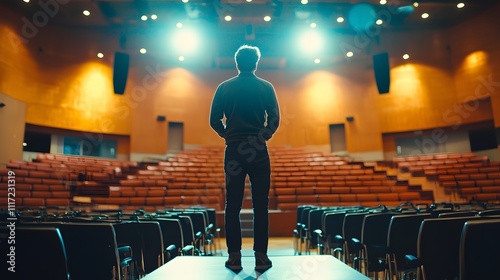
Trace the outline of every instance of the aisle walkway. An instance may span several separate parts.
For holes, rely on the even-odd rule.
[[[294,255],[293,251],[293,247],[292,238],[282,237],[272,237],[269,239],[269,243],[268,256],[292,256]],[[242,238],[242,256],[253,256],[253,238]],[[218,252],[221,252],[223,256],[227,256],[227,248],[225,244],[225,238],[221,238],[220,242],[222,249]]]

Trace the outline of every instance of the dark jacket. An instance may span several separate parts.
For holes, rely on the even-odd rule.
[[[224,138],[227,144],[237,142],[247,141],[256,136],[258,140],[268,141],[276,131],[279,125],[280,119],[279,107],[275,91],[271,83],[256,76],[252,73],[242,72],[237,76],[223,82],[218,87],[213,98],[210,115],[210,126],[216,131],[218,135]],[[225,116],[225,126],[222,120]]]

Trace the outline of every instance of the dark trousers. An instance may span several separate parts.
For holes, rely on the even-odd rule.
[[[244,193],[246,176],[248,175],[251,186],[252,201],[254,218],[253,219],[254,251],[259,252],[267,253],[269,232],[269,223],[268,210],[270,182],[270,162],[267,145],[248,142],[242,142],[240,143],[230,143],[226,146],[224,164],[226,187],[225,218],[225,228],[226,242],[228,249],[228,253],[241,251],[242,244],[240,214]]]

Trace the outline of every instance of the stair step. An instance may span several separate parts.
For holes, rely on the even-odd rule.
[[[252,229],[248,229],[242,228],[242,237],[253,237],[253,231]]]

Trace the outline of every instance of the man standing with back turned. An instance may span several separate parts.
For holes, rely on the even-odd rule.
[[[225,211],[225,231],[229,257],[224,266],[234,271],[241,271],[241,251],[242,243],[240,213],[244,194],[245,182],[247,174],[250,180],[254,218],[253,223],[255,262],[255,271],[265,271],[271,267],[272,263],[267,256],[269,229],[269,221],[268,212],[270,181],[270,160],[266,143],[273,135],[279,126],[280,118],[279,107],[275,91],[271,83],[260,78],[255,75],[260,56],[260,50],[256,47],[243,45],[236,51],[235,56],[236,67],[239,73],[237,76],[223,82],[219,85],[213,98],[210,115],[210,125],[218,135],[225,139],[226,146],[224,164],[226,192]]]

